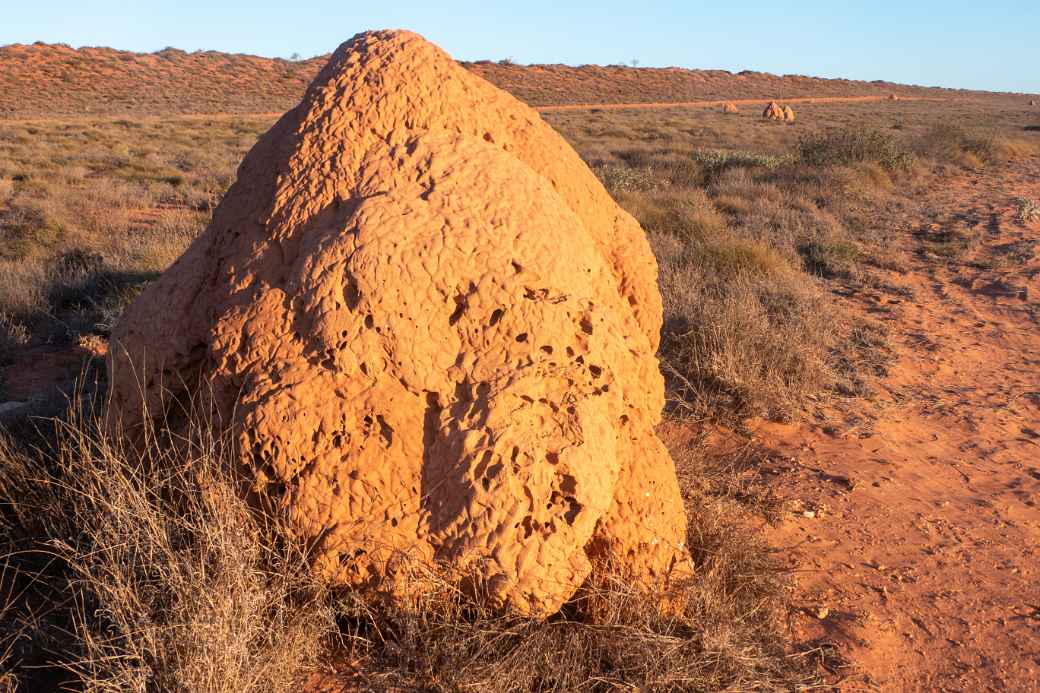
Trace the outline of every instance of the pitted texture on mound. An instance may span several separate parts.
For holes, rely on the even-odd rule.
[[[115,331],[112,370],[113,403],[126,426],[163,407],[163,388],[205,379],[223,421],[233,424],[258,498],[284,511],[323,571],[341,583],[360,587],[393,584],[396,556],[439,562],[481,575],[479,587],[518,611],[543,614],[557,610],[602,562],[611,561],[652,584],[689,574],[684,514],[672,462],[653,431],[663,404],[663,383],[655,356],[662,317],[654,259],[639,225],[616,205],[570,147],[529,108],[463,69],[435,46],[406,31],[360,34],[339,48],[304,96],[249,152],[209,228],[167,272],[134,302]]]

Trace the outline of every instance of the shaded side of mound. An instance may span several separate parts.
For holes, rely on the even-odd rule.
[[[339,48],[309,88],[302,103],[279,120],[247,156],[210,226],[172,267],[131,305],[113,334],[112,407],[130,431],[141,423],[142,412],[173,412],[201,379],[221,420],[234,431],[257,500],[286,515],[323,573],[342,584],[401,592],[408,559],[439,563],[472,578],[468,586],[521,613],[551,614],[602,566],[657,585],[690,574],[684,516],[673,464],[654,432],[663,404],[663,382],[655,356],[662,319],[655,261],[639,224],[617,206],[573,150],[529,108],[462,68],[432,44],[406,31],[361,34]]]

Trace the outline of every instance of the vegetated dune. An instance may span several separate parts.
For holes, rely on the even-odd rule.
[[[66,45],[37,43],[31,45],[17,44],[0,47],[0,119],[39,116],[282,112],[293,106],[329,56],[321,56],[299,61],[209,51],[189,53],[171,47],[154,53],[138,53],[99,47],[72,48]],[[967,95],[981,93],[893,84],[744,71],[736,74],[722,70],[694,70],[679,68],[635,68],[620,66],[517,65],[507,62],[481,61],[462,65],[529,104],[669,102],[721,99],[874,96],[920,96]]]
[[[963,90],[895,84],[883,81],[868,82],[844,79],[829,79],[796,75],[778,75],[754,71],[698,70],[672,67],[662,68],[639,68],[616,65],[609,66],[521,65],[480,61],[465,65],[489,81],[533,105],[569,103],[606,103],[679,102],[703,100],[758,99],[787,99],[801,97],[887,96],[894,93],[903,96],[942,96],[973,93]]]
[[[64,45],[37,44],[0,46],[0,117],[77,115],[281,112],[295,104],[326,58],[298,62],[210,51],[191,53],[172,49],[146,54],[103,48],[73,49]]]

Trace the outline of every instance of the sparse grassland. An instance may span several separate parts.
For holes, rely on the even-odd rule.
[[[637,684],[648,690],[738,690],[789,688],[811,680],[810,653],[789,653],[784,645],[786,575],[747,519],[745,464],[704,454],[704,448],[685,440],[672,440],[689,513],[688,542],[698,567],[697,579],[661,594],[641,593],[620,575],[588,588],[557,617],[544,621],[502,615],[461,594],[453,581],[417,565],[406,577],[416,598],[408,607],[330,591],[313,578],[294,538],[274,520],[250,508],[238,495],[242,482],[227,465],[227,444],[201,416],[188,434],[151,430],[155,443],[139,451],[106,434],[96,420],[74,416],[50,433],[46,450],[30,450],[0,438],[0,664],[28,690],[52,690],[63,684],[90,691],[180,691],[203,692],[290,691],[339,665],[338,677],[364,690],[507,691],[554,690],[604,690]]]
[[[21,348],[44,345],[61,346],[89,334],[105,335],[125,305],[145,282],[151,280],[175,259],[208,221],[211,210],[231,182],[237,162],[269,122],[267,118],[204,118],[175,120],[43,122],[0,124],[0,277],[0,363],[11,361]]]
[[[670,401],[678,412],[734,423],[754,415],[794,417],[811,401],[830,394],[870,396],[869,380],[884,372],[884,330],[844,315],[832,292],[875,286],[881,281],[872,269],[896,269],[904,263],[890,243],[900,211],[938,176],[992,165],[1037,148],[1037,142],[1021,135],[1025,112],[1011,119],[999,104],[886,102],[878,103],[800,106],[800,120],[792,125],[767,122],[750,112],[735,116],[704,110],[553,112],[546,116],[576,147],[623,207],[637,217],[650,236],[660,263],[665,316],[661,358],[670,383]],[[866,330],[874,336],[866,342],[855,337]],[[951,118],[968,126],[946,124]]]
[[[146,450],[145,466],[163,473],[145,477],[137,454],[99,433],[89,417],[73,417],[45,431],[19,430],[0,446],[0,632],[0,667],[27,690],[66,681],[94,690],[290,690],[321,662],[340,661],[340,674],[361,687],[447,690],[582,690],[629,686],[647,689],[734,690],[791,688],[812,681],[805,665],[826,652],[793,652],[784,644],[786,577],[748,519],[776,520],[776,502],[750,483],[753,453],[718,458],[687,437],[668,435],[690,516],[687,538],[697,565],[697,580],[684,588],[681,613],[664,614],[652,596],[634,594],[620,581],[599,585],[547,623],[501,617],[463,599],[435,575],[417,575],[427,588],[412,609],[401,610],[330,593],[312,581],[280,529],[242,505],[222,461],[222,444],[200,424],[193,439]],[[1000,103],[898,102],[801,106],[796,124],[764,123],[755,112],[731,115],[699,110],[559,112],[547,116],[648,232],[659,261],[665,320],[661,354],[673,415],[738,424],[748,416],[796,417],[822,398],[870,396],[870,380],[885,369],[885,330],[845,315],[834,293],[882,286],[875,270],[899,268],[906,260],[890,249],[899,213],[938,176],[989,166],[1037,147],[1036,137]],[[36,369],[39,354],[106,337],[123,306],[202,230],[244,153],[271,118],[240,117],[0,122],[0,374]],[[0,377],[0,401],[24,396]],[[924,239],[944,253],[960,247],[949,239]],[[1022,203],[1022,223],[1033,223],[1031,203]],[[75,396],[69,376],[57,388]]]

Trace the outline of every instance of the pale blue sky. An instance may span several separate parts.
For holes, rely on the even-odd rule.
[[[525,0],[511,3],[415,2],[388,0],[237,0],[229,2],[193,0],[7,0],[0,21],[0,44],[42,41],[149,51],[171,46],[188,50],[207,49],[283,57],[326,53],[358,31],[375,28],[408,28],[425,35],[460,60],[511,58],[522,63],[605,64],[638,60],[641,65],[764,71],[1009,91],[1040,92],[1040,0],[973,2],[954,0],[879,0],[851,5],[831,0],[804,0],[800,2],[642,2],[638,0],[570,3]]]

